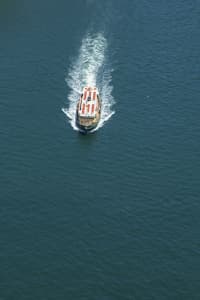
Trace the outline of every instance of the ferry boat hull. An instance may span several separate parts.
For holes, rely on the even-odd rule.
[[[98,125],[100,120],[101,112],[101,101],[97,88],[85,87],[81,96],[77,104],[76,115],[76,124],[80,131],[84,133],[88,133],[94,130]]]

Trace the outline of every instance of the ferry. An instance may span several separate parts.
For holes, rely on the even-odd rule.
[[[78,127],[82,132],[86,133],[91,131],[95,129],[97,126],[100,120],[101,112],[101,101],[97,87],[84,87],[81,95],[79,100],[78,100],[76,112],[76,123]]]

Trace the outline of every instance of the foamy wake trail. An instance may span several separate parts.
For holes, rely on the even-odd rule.
[[[101,119],[96,130],[103,126],[105,122],[109,120],[114,113],[112,109],[114,102],[112,95],[112,90],[113,88],[111,83],[112,79],[111,72],[112,74],[112,70],[107,67],[106,61],[106,57],[107,41],[101,33],[94,35],[88,34],[83,40],[79,53],[78,57],[70,69],[66,81],[71,90],[68,97],[69,101],[69,105],[68,108],[63,108],[62,110],[68,117],[72,126],[76,130],[78,130],[76,123],[76,108],[77,102],[82,92],[83,86],[97,86],[99,90],[102,101]]]

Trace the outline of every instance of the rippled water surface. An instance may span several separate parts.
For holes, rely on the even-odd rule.
[[[200,144],[200,97],[199,19],[200,7],[198,1],[183,1],[112,0],[40,1],[9,0],[0,2],[0,186],[0,263],[0,300],[41,300],[98,300],[200,300],[200,294],[200,219],[199,188],[200,170],[199,154]],[[80,135],[75,125],[75,105],[84,84],[96,84],[102,96],[102,117],[98,128],[92,135]]]

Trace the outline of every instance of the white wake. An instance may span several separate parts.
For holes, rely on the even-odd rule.
[[[84,86],[97,86],[99,90],[102,101],[101,119],[98,126],[95,130],[97,130],[104,125],[106,121],[108,121],[115,112],[112,108],[114,101],[112,94],[112,70],[108,66],[106,62],[106,56],[107,42],[104,36],[100,33],[93,35],[89,34],[82,40],[82,44],[77,58],[70,68],[66,81],[71,91],[68,97],[69,101],[69,105],[68,108],[63,108],[62,111],[66,114],[69,119],[70,123],[75,130],[78,130],[76,123],[76,105],[81,93]]]

